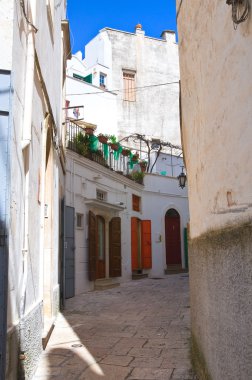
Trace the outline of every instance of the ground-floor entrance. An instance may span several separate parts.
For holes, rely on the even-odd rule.
[[[120,217],[112,217],[108,223],[102,215],[96,215],[91,211],[89,211],[88,244],[88,264],[89,280],[94,281],[100,279],[106,278],[108,273],[108,277],[121,277],[121,221]]]
[[[166,261],[167,267],[175,265],[182,265],[181,256],[181,245],[180,222],[180,215],[175,209],[171,208],[166,212],[165,219],[165,227],[166,249]]]

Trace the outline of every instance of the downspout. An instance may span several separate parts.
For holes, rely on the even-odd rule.
[[[36,32],[32,26],[28,25],[27,46],[27,50],[26,67],[24,89],[25,87],[24,96],[24,108],[23,129],[21,145],[23,150],[30,144],[31,140],[31,135],[32,125],[31,127],[32,119],[32,112],[33,92],[34,78],[35,56],[35,44],[34,35]],[[33,22],[35,23],[36,17],[36,1],[30,2],[31,13],[33,18]]]

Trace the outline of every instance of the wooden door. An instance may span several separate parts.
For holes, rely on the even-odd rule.
[[[131,220],[131,257],[132,271],[136,270],[141,269],[141,267],[139,261],[139,222],[138,218],[134,217],[132,217]]]
[[[96,279],[106,278],[105,267],[106,263],[105,256],[105,221],[103,217],[99,216],[96,217],[97,233],[97,247],[96,268]]]
[[[141,248],[142,268],[145,269],[151,269],[152,267],[152,250],[151,231],[151,220],[142,220],[141,223],[141,243],[142,241]]]
[[[90,210],[89,213],[89,221],[88,242],[88,260],[89,280],[93,282],[96,278],[96,265],[97,247],[96,218],[96,217]]]
[[[64,244],[64,295],[66,299],[74,297],[75,293],[75,251],[74,228],[74,221],[75,209],[72,207],[66,206],[65,209]]]
[[[180,217],[178,213],[175,209],[170,209],[166,214],[165,219],[165,223],[166,245],[166,261],[167,265],[181,265],[181,247],[180,224]]]
[[[113,218],[112,218],[109,224],[109,276],[112,277],[120,277],[121,275],[121,218],[119,217],[115,217]]]

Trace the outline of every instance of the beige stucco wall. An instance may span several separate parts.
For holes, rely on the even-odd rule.
[[[250,19],[234,30],[231,15],[231,7],[224,1],[203,2],[198,0],[192,2],[184,0],[182,4],[178,17],[179,44],[182,96],[182,127],[184,148],[189,186],[190,228],[191,238],[197,237],[210,230],[251,220],[252,212],[252,195],[251,190],[252,180],[250,174],[252,161],[251,150],[252,131],[251,127],[252,111],[251,95],[252,91],[252,53],[251,49],[252,37],[252,24]]]
[[[251,249],[252,183],[251,175],[252,107],[251,101],[252,81],[252,53],[251,49],[252,35],[252,25],[251,14],[248,20],[234,29],[231,17],[231,7],[224,1],[216,0],[209,2],[183,0],[177,1],[180,61],[182,100],[182,135],[188,179],[190,222],[189,260],[192,337],[192,359],[200,379],[224,380],[249,379],[252,373],[251,356],[252,307],[250,302],[252,285],[251,277],[252,263]]]

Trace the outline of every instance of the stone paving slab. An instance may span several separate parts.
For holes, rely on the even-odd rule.
[[[146,279],[124,283],[120,287],[102,291],[89,292],[75,297],[66,301],[66,309],[63,314],[59,314],[56,325],[46,349],[43,353],[33,380],[91,380],[95,379],[114,380],[161,380],[191,380],[195,379],[191,369],[189,357],[190,315],[188,288],[188,277],[184,274],[169,275],[163,279]]]

